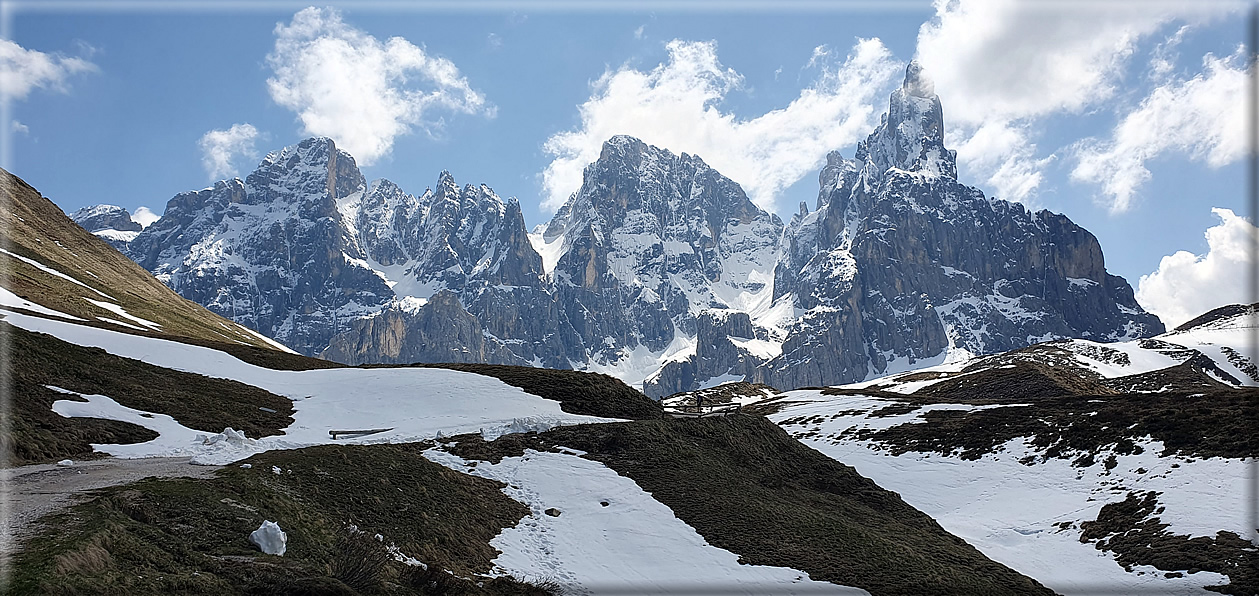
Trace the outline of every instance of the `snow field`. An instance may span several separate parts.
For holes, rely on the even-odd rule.
[[[811,580],[805,572],[787,568],[739,564],[736,554],[710,545],[692,528],[632,481],[599,463],[568,453],[552,453],[527,450],[523,456],[504,458],[498,463],[468,461],[446,452],[431,448],[423,454],[430,460],[457,471],[507,483],[502,492],[529,507],[532,513],[489,543],[503,553],[494,560],[495,572],[534,582],[550,580],[567,585],[578,585],[589,593],[668,593],[672,591],[719,590],[731,594],[868,594],[864,590]],[[560,516],[546,515],[548,509],[558,509]]]
[[[865,414],[833,416],[835,412],[857,410],[871,412],[891,402],[860,396],[822,396],[818,391],[798,391],[787,394],[796,403],[769,417],[776,423],[799,417],[821,416],[825,422],[783,426],[792,435],[826,455],[851,466],[886,489],[898,492],[906,502],[937,520],[948,531],[964,539],[987,556],[1037,580],[1061,594],[1085,594],[1105,590],[1122,593],[1159,594],[1207,593],[1200,587],[1228,582],[1225,576],[1205,571],[1170,579],[1154,567],[1138,566],[1129,574],[1116,562],[1113,554],[1079,541],[1079,522],[1094,520],[1103,505],[1124,500],[1130,491],[1159,491],[1164,513],[1157,515],[1173,534],[1214,537],[1217,530],[1230,530],[1246,537],[1245,481],[1251,462],[1242,459],[1161,457],[1162,443],[1150,440],[1139,443],[1145,452],[1128,456],[1117,455],[1118,465],[1107,474],[1101,460],[1085,469],[1071,467],[1069,460],[1053,459],[1027,467],[1017,460],[1036,453],[1021,438],[1008,442],[1000,452],[986,455],[976,461],[917,452],[894,456],[878,443],[838,437],[846,430],[856,428],[880,429],[921,420],[921,414],[930,409],[975,409],[971,406],[942,404],[895,417],[867,418]],[[1066,531],[1054,525],[1060,521],[1073,524]],[[817,435],[801,436],[816,429]]]
[[[544,399],[490,377],[442,369],[409,368],[381,369],[333,369],[302,371],[278,371],[251,365],[217,350],[11,313],[4,320],[27,330],[49,334],[71,343],[100,348],[117,355],[176,370],[239,381],[294,400],[294,421],[281,435],[256,439],[253,449],[225,449],[218,445],[203,445],[195,439],[204,432],[191,430],[161,415],[131,410],[104,396],[88,396],[88,404],[64,400],[57,413],[70,416],[90,416],[132,422],[159,432],[162,436],[150,442],[123,446],[97,446],[101,450],[120,457],[191,456],[206,464],[226,464],[261,451],[333,443],[328,430],[344,430],[390,428],[388,432],[338,439],[336,443],[408,442],[479,431],[487,436],[574,424],[617,420],[564,413],[556,401]]]

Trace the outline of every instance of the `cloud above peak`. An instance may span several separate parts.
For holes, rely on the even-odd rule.
[[[1012,0],[936,0],[936,15],[919,29],[916,58],[936,82],[961,166],[987,182],[1004,199],[1023,201],[1033,199],[1044,177],[1043,170],[1057,155],[1036,152],[1034,124],[1048,116],[1084,113],[1116,97],[1126,71],[1142,40],[1167,29],[1172,23],[1193,24],[1209,21],[1237,8],[1226,3],[1104,2],[1071,5],[1069,9],[1049,3]],[[1178,40],[1161,47],[1162,57],[1168,58]]]
[[[266,61],[274,73],[267,81],[270,96],[276,103],[297,113],[304,135],[331,137],[362,165],[370,165],[390,153],[396,138],[410,133],[416,126],[434,135],[443,122],[433,114],[449,113],[478,114],[493,118],[494,110],[483,94],[475,90],[451,60],[428,54],[424,49],[398,36],[382,41],[345,23],[337,10],[310,7],[297,12],[289,24],[280,23],[275,27],[276,44]]]
[[[228,129],[207,131],[199,140],[198,145],[202,152],[202,163],[209,177],[214,181],[237,175],[240,158],[256,159],[258,155],[255,144],[260,135],[258,130],[252,124],[235,124]]]
[[[805,88],[788,106],[749,118],[741,118],[721,107],[725,96],[744,87],[744,76],[719,62],[716,42],[674,40],[666,44],[667,61],[645,71],[627,65],[606,72],[592,84],[592,96],[578,107],[581,122],[576,129],[555,133],[543,145],[553,159],[543,172],[543,209],[556,210],[581,186],[583,167],[598,158],[603,142],[615,135],[629,135],[674,152],[696,154],[717,170],[739,183],[758,206],[772,210],[779,193],[802,178],[815,173],[829,151],[851,146],[875,127],[875,105],[884,103],[881,95],[903,67],[878,39],[859,39],[842,63],[825,63],[824,56],[812,56],[811,62],[823,70],[814,84]]]

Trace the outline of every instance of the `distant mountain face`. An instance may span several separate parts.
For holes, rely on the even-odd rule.
[[[82,208],[70,215],[71,219],[86,230],[101,238],[121,252],[126,252],[128,244],[144,228],[141,224],[133,220],[129,211],[119,206],[103,204]]]
[[[688,389],[690,384],[734,375],[780,387],[840,384],[941,362],[951,349],[980,354],[1004,351],[1059,337],[1080,337],[1106,341],[1150,336],[1165,330],[1158,319],[1140,309],[1126,280],[1107,273],[1097,238],[1065,217],[1045,211],[1031,213],[1018,204],[984,197],[978,189],[957,182],[954,152],[944,147],[943,107],[917,65],[910,63],[902,87],[892,93],[887,114],[873,133],[858,145],[854,160],[832,152],[819,176],[821,188],[815,210],[811,214],[803,204],[783,235],[774,281],[775,311],[794,312],[781,343],[761,346],[769,362],[757,361],[746,335],[732,335],[729,342],[701,343],[694,359],[666,365],[649,384],[657,396]],[[735,360],[735,368],[705,365]]]
[[[172,198],[162,219],[139,234],[127,248],[128,254],[186,297],[310,354],[351,363],[445,360],[585,369],[613,374],[656,397],[736,379],[787,387],[844,383],[940,362],[951,352],[993,353],[1063,336],[1107,340],[1152,336],[1164,330],[1157,318],[1142,311],[1124,279],[1107,274],[1097,239],[1062,216],[995,199],[957,181],[954,153],[944,146],[943,108],[916,64],[911,64],[879,127],[859,145],[854,159],[828,155],[815,210],[803,206],[788,225],[752,204],[740,187],[691,154],[677,155],[626,136],[612,137],[584,173],[583,185],[546,225],[529,235],[516,199],[501,200],[487,185],[461,187],[444,171],[434,187],[414,196],[386,179],[368,183],[348,156],[327,139],[311,139],[267,156],[252,175]]]

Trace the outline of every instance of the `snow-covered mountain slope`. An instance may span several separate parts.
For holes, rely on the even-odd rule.
[[[697,320],[705,311],[724,313],[758,313],[768,308],[781,221],[753,205],[739,186],[690,154],[677,155],[626,136],[616,136],[605,143],[599,159],[585,169],[583,185],[558,212],[535,243],[555,264],[549,268],[559,303],[590,354],[593,369],[623,370],[635,383],[656,370],[662,360],[685,353],[699,335]]]
[[[179,194],[168,202],[163,217],[140,233],[130,244],[128,255],[181,295],[307,354],[323,348],[331,336],[348,326],[348,322],[374,312],[394,297],[385,280],[362,262],[365,255],[344,224],[337,202],[366,191],[365,181],[351,158],[326,139],[312,139],[266,156],[257,170],[243,180],[220,181],[210,188]]]
[[[10,312],[4,315],[8,325],[167,369],[229,379],[289,398],[293,403],[292,423],[275,436],[256,438],[226,428],[220,433],[196,432],[166,414],[127,407],[105,394],[83,394],[50,385],[62,398],[50,406],[62,418],[106,420],[151,429],[157,437],[134,443],[93,445],[97,450],[117,457],[192,456],[193,464],[235,463],[276,449],[299,455],[302,448],[331,444],[362,448],[377,443],[408,443],[473,431],[476,441],[495,440],[506,433],[541,431],[557,426],[617,421],[562,412],[559,403],[530,394],[488,376],[441,369],[417,368],[341,368],[295,371],[256,367],[218,350]],[[867,591],[810,579],[809,573],[786,566],[748,565],[742,558],[764,556],[744,546],[736,552],[718,546],[628,477],[571,449],[566,453],[530,452],[492,462],[468,461],[431,448],[423,456],[461,473],[503,481],[502,492],[529,508],[529,515],[504,530],[488,544],[500,551],[484,579],[499,575],[598,594],[648,589],[720,590],[724,593],[863,594]],[[316,510],[328,508],[329,486],[303,496],[292,488],[279,488],[299,466],[263,467],[232,473],[265,475],[267,485],[305,503],[300,510],[272,511],[266,517],[291,531]],[[204,513],[180,510],[181,498],[159,499],[149,515],[136,521],[178,532],[162,524],[176,518],[185,530]],[[951,575],[984,585],[1035,585],[1006,569],[980,558],[997,575],[975,577],[973,569],[945,565]],[[863,488],[843,498],[880,510],[892,496],[848,471]],[[398,490],[389,484],[359,487],[356,507],[369,509]],[[268,502],[255,491],[220,501],[255,513]],[[197,560],[194,553],[222,542],[230,544],[240,537],[207,535],[189,547],[181,561]],[[926,535],[951,549],[969,549],[937,529],[925,528]],[[232,494],[234,480],[222,479],[193,493]],[[292,533],[287,547],[300,560],[310,534]],[[379,531],[369,521],[378,516],[360,511],[351,515],[369,532]],[[296,458],[328,478],[329,461]],[[365,435],[328,436],[329,430],[388,429]],[[846,569],[863,583],[883,584],[889,580]],[[132,488],[131,503],[156,485]],[[128,558],[121,553],[108,569],[125,568]],[[845,508],[847,523],[862,528],[864,523]],[[903,538],[893,533],[878,540],[897,545]],[[44,531],[58,533],[73,525],[53,524]],[[415,538],[390,532],[390,539],[401,542]],[[442,515],[446,510],[418,510],[419,515]],[[161,568],[163,574],[180,577],[180,570]],[[473,442],[467,435],[446,446]],[[828,512],[834,507],[813,503],[811,507]],[[94,510],[95,500],[77,514]],[[75,544],[68,537],[54,543]],[[196,577],[195,568],[181,572]]]
[[[601,463],[580,457],[584,453],[573,450],[562,453],[529,450],[519,457],[505,457],[497,462],[467,460],[436,448],[425,452],[427,458],[458,471],[503,482],[507,494],[530,507],[531,515],[498,536],[490,544],[502,552],[493,562],[497,570],[533,583],[548,580],[567,586],[580,586],[592,594],[703,592],[719,591],[725,594],[869,594],[864,590],[811,580],[808,574],[791,568],[745,564],[737,554],[714,546],[633,481]],[[560,514],[554,517],[546,514],[547,509]]]
[[[1256,322],[1255,307],[1230,306],[1201,317],[1202,323],[1143,340],[1107,343],[1079,340],[1055,341],[997,355],[965,360],[827,390],[794,391],[767,403],[778,408],[769,417],[800,440],[895,491],[990,556],[1060,592],[1207,593],[1201,587],[1229,584],[1224,593],[1253,593],[1255,552],[1247,540],[1259,529],[1249,528],[1247,476],[1257,450],[1251,428],[1255,424],[1254,354],[1249,335]]]

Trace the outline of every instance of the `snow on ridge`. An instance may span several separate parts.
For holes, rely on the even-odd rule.
[[[0,287],[0,308],[20,308],[47,315],[73,320],[83,320],[83,319],[58,311],[48,308],[24,299],[18,296],[6,288]]]
[[[107,310],[127,319],[145,326],[152,330],[160,330],[161,324],[132,315],[120,306],[116,304],[112,304],[87,298],[83,298],[88,302],[100,308]]]

